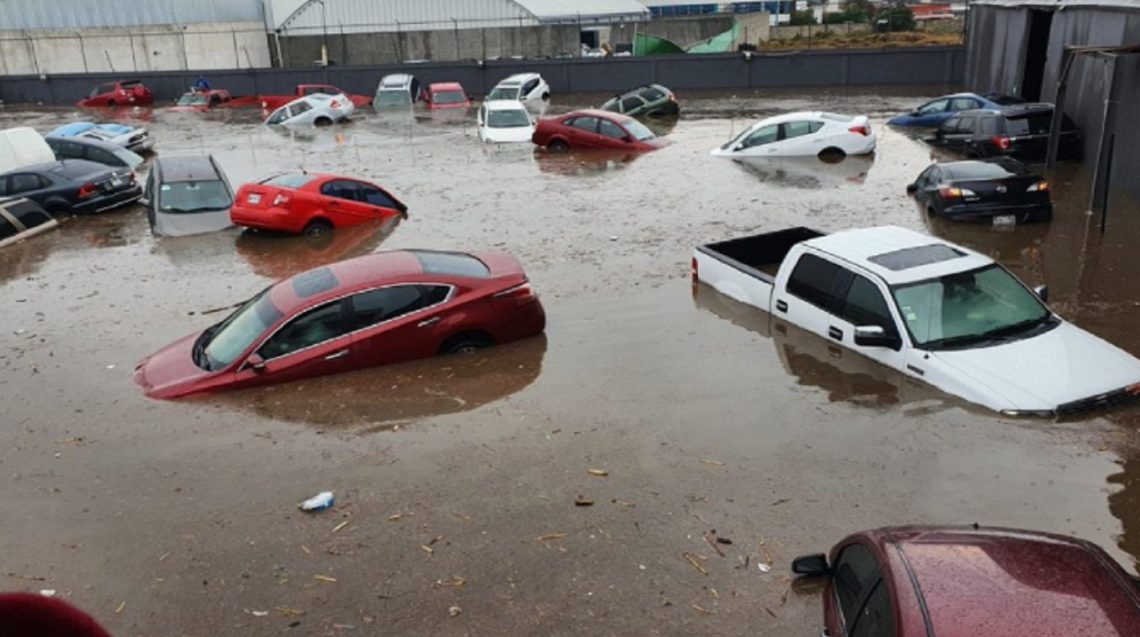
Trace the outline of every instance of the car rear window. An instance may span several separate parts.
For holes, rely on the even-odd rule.
[[[418,259],[425,274],[468,277],[473,278],[487,278],[490,274],[490,270],[482,261],[468,254],[443,252],[413,251],[414,256]]]
[[[308,174],[283,174],[268,179],[260,183],[265,185],[289,188],[300,188],[316,179],[316,176]]]
[[[965,162],[942,166],[943,175],[945,179],[956,180],[979,180],[1002,179],[1012,176],[1029,174],[1022,165],[1011,162],[980,162]]]
[[[110,168],[82,160],[66,160],[50,170],[50,172],[67,178],[75,178],[84,177],[103,170],[110,170]]]
[[[665,93],[657,88],[649,88],[642,91],[640,94],[642,98],[649,102],[654,102],[665,97]]]
[[[853,117],[832,113],[821,113],[821,118],[826,119],[831,121],[842,122],[848,122],[852,121]]]

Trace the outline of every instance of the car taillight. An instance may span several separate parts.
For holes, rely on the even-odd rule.
[[[1012,143],[1011,139],[1006,136],[999,136],[1001,135],[992,137],[992,141],[1000,150],[1007,150],[1011,147]]]
[[[668,97],[669,101],[672,102],[677,102],[675,94],[670,93]]]
[[[509,299],[522,302],[536,299],[537,295],[532,285],[528,281],[524,283],[495,294],[493,298]]]
[[[1046,181],[1040,181],[1036,183],[1031,185],[1027,190],[1027,192],[1045,192],[1049,191],[1049,183]]]
[[[694,256],[691,260],[691,271],[692,279],[695,283],[698,279],[699,269],[698,262],[697,258]]]
[[[335,109],[337,109],[341,107],[341,102],[335,99],[330,102],[330,106]]]
[[[849,127],[849,132],[857,134],[864,136],[869,136],[870,132],[869,127],[864,125]]]
[[[78,197],[81,199],[88,198],[98,193],[98,189],[94,183],[89,182],[80,187],[78,193]]]
[[[968,189],[965,189],[942,185],[944,186],[939,186],[939,191],[942,197],[950,199],[969,197],[977,197],[976,193]]]
[[[285,194],[277,194],[272,203],[273,206],[288,206],[291,200],[289,196]]]

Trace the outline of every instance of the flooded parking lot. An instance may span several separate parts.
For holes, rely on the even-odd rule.
[[[361,115],[348,125],[292,134],[265,130],[254,112],[152,113],[146,120],[161,155],[212,152],[235,184],[298,168],[360,176],[385,186],[409,205],[409,218],[396,226],[343,229],[321,242],[236,232],[157,240],[139,208],[66,220],[58,230],[0,252],[0,288],[8,322],[0,337],[0,389],[6,396],[0,434],[2,576],[8,589],[53,589],[99,618],[115,635],[297,634],[718,634],[803,635],[819,629],[819,591],[792,584],[786,567],[796,554],[824,550],[855,529],[910,523],[1000,525],[1074,534],[1101,544],[1133,573],[1140,562],[1140,412],[1135,408],[1062,423],[1001,419],[845,352],[838,358],[814,336],[772,325],[765,314],[689,283],[689,259],[696,244],[799,225],[828,230],[887,223],[927,231],[993,256],[1030,284],[1049,284],[1052,307],[1077,324],[1140,356],[1140,289],[1130,276],[1137,266],[1135,207],[1118,201],[1104,236],[1087,210],[1086,176],[1071,165],[1050,176],[1058,209],[1051,224],[1006,228],[951,224],[924,217],[903,189],[933,158],[929,147],[882,124],[886,118],[938,90],[891,90],[844,93],[682,96],[681,120],[655,124],[672,144],[649,155],[550,155],[481,145],[471,119]],[[460,250],[507,249],[524,264],[548,311],[547,336],[460,357],[431,360],[178,402],[148,401],[130,377],[136,363],[163,345],[215,322],[270,281],[326,263],[379,250],[411,247]],[[813,106],[870,115],[879,146],[875,158],[741,165],[707,155],[758,116]],[[0,128],[27,124],[44,131],[76,117],[69,111],[32,112],[0,110]],[[324,489],[337,492],[336,509],[309,516],[295,504]],[[585,104],[598,96],[554,97],[554,111]]]

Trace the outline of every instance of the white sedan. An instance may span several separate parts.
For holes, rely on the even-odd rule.
[[[485,142],[502,143],[530,143],[535,129],[535,123],[524,104],[516,100],[495,100],[482,102],[477,114],[477,123],[480,139]]]
[[[724,145],[711,151],[714,156],[737,158],[753,157],[842,156],[871,154],[875,148],[875,140],[868,118],[864,116],[853,117],[822,112],[795,112],[758,121]]]
[[[540,106],[550,99],[550,88],[546,81],[538,73],[521,73],[509,76],[498,83],[486,97],[486,101],[513,100],[524,103],[529,107]]]
[[[345,94],[331,95],[314,93],[294,100],[278,108],[265,121],[265,125],[328,125],[348,119],[353,113],[355,109],[353,102]]]

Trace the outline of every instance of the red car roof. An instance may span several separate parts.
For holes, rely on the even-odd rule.
[[[632,118],[626,115],[598,109],[584,109],[580,110],[577,110],[558,117],[563,118],[571,116],[594,116],[618,121]]]
[[[1034,532],[999,529],[886,529],[868,533],[889,559],[898,595],[914,600],[912,578],[917,582],[920,602],[925,604],[934,637],[1073,637],[1122,637],[1140,634],[1140,590],[1097,545],[1068,537]],[[900,631],[899,635],[926,634],[925,630],[913,633]]]
[[[423,270],[419,260],[410,251],[393,251],[367,255],[334,263],[324,267],[301,273],[275,284],[271,293],[272,302],[278,309],[287,314],[291,313],[303,305],[307,306],[389,282],[395,282],[407,277],[422,274]]]
[[[429,85],[429,90],[433,92],[438,91],[464,91],[463,87],[458,82],[444,82],[442,83],[434,83]]]

